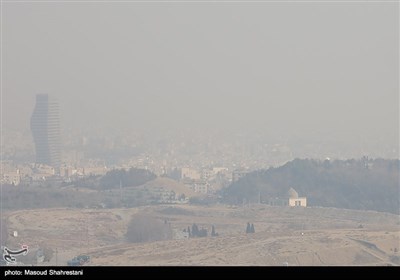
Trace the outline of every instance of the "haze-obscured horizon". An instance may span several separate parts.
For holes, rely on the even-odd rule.
[[[329,141],[332,145],[357,147],[362,144],[368,147],[364,152],[384,157],[398,157],[399,119],[399,3],[147,3],[8,3],[3,3],[3,135],[12,130],[29,131],[29,120],[33,110],[36,93],[47,93],[58,97],[61,109],[63,130],[78,130],[89,134],[94,131],[106,134],[139,132],[146,131],[160,140],[166,134],[177,134],[189,131],[204,135],[210,134],[228,138],[239,133],[246,138],[289,138],[295,146],[298,138],[304,141]]]

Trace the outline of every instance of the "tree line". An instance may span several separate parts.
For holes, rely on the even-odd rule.
[[[318,206],[365,210],[372,210],[399,214],[400,210],[399,199],[399,160],[379,159],[372,159],[365,157],[357,160],[326,160],[296,159],[280,167],[252,172],[238,180],[222,191],[223,202],[231,204],[240,204],[244,201],[258,203],[260,198],[284,198],[289,190],[292,186],[301,196],[306,196],[308,206]]]

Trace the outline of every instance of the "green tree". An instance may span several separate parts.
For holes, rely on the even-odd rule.
[[[248,221],[246,228],[246,233],[251,233],[251,226],[249,222]]]
[[[124,169],[118,169],[112,170],[106,173],[100,180],[99,184],[101,188],[106,189],[121,187],[139,186],[144,184],[149,181],[153,180],[157,177],[155,174],[148,170],[132,168],[127,171]]]
[[[198,237],[199,235],[199,231],[198,227],[195,223],[192,225],[192,229],[191,233],[193,237]]]

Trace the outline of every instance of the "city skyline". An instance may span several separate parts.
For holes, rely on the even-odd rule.
[[[6,268],[5,275],[86,275],[102,266],[186,266],[190,267],[223,266],[233,267],[296,266],[399,266],[400,198],[399,92],[400,88],[399,1],[268,1],[183,0],[175,1],[52,0],[8,1],[0,3],[1,60],[0,167],[0,243],[3,253],[0,265]]]
[[[328,156],[333,148],[342,157],[369,155],[385,157],[398,157],[399,109],[398,60],[398,11],[396,3],[319,4],[315,3],[288,4],[283,3],[245,4],[169,4],[161,5],[126,3],[111,5],[87,3],[74,3],[49,5],[4,3],[3,54],[4,61],[3,90],[3,124],[5,138],[10,132],[27,130],[29,117],[36,92],[49,92],[56,96],[63,105],[59,113],[63,121],[64,138],[73,133],[82,137],[98,134],[108,138],[114,135],[124,139],[133,132],[161,140],[185,132],[189,140],[194,135],[207,135],[233,143],[243,133],[251,143],[262,137],[264,143],[273,144],[289,142],[296,151],[301,149],[300,143],[327,146],[326,152],[322,149],[320,157]],[[357,150],[361,145],[364,151],[354,153],[339,153],[340,151]],[[302,156],[309,157],[314,156],[303,149]]]

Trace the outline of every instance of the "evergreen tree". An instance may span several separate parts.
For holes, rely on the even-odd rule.
[[[248,221],[246,229],[246,233],[251,233],[251,227],[249,222]]]
[[[199,231],[198,226],[194,223],[192,226],[192,236],[194,237],[198,237],[199,235]]]

